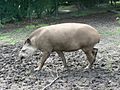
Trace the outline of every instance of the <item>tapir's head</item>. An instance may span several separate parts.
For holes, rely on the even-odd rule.
[[[21,59],[26,58],[30,56],[35,52],[36,48],[32,46],[32,43],[30,39],[28,38],[25,42],[22,48],[19,53],[20,60]]]

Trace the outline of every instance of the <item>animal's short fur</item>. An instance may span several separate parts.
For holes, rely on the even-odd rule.
[[[100,36],[96,30],[96,29],[90,26],[90,25],[78,23],[62,23],[64,24],[49,25],[51,26],[42,27],[38,29],[31,33],[31,34],[26,41],[23,47],[24,48],[27,44],[27,46],[31,46],[37,49],[40,49],[43,53],[43,58],[42,56],[41,61],[38,65],[38,68],[35,70],[38,70],[42,68],[44,64],[44,63],[49,56],[51,52],[56,51],[62,59],[63,61],[64,66],[66,66],[66,61],[64,56],[63,51],[70,52],[68,51],[73,51],[81,49],[84,51],[87,57],[90,64],[89,63],[88,67],[91,67],[95,60],[96,54],[97,49],[94,48],[94,45],[98,43],[100,40]],[[24,57],[21,53],[23,53],[21,49],[20,55]],[[29,57],[29,52],[28,55]]]

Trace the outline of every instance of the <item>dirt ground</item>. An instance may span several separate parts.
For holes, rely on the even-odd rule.
[[[87,63],[85,54],[81,51],[81,50],[73,52],[65,52],[65,56],[67,60],[68,68],[68,70],[64,70],[62,62],[61,60],[55,52],[53,52],[46,62],[46,63],[41,71],[34,72],[34,68],[36,67],[38,60],[41,56],[42,52],[38,51],[31,57],[30,58],[23,61],[20,61],[18,55],[19,51],[22,46],[21,42],[16,44],[17,45],[9,45],[1,44],[0,47],[0,90],[120,90],[120,43],[119,38],[120,40],[120,34],[104,34],[104,32],[113,32],[117,30],[120,26],[115,19],[114,15],[110,13],[104,13],[102,14],[98,14],[84,17],[76,18],[62,19],[57,23],[66,22],[80,22],[89,24],[96,28],[101,33],[101,39],[100,43],[95,46],[99,49],[97,56],[96,62],[94,64],[94,69],[90,70],[83,70]]]

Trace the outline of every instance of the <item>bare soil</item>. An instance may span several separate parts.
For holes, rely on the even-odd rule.
[[[19,51],[22,46],[21,42],[16,44],[17,45],[10,45],[1,43],[0,48],[0,90],[120,90],[120,40],[119,42],[120,35],[118,34],[106,35],[102,34],[101,37],[101,42],[95,46],[99,49],[97,56],[96,61],[94,64],[94,69],[90,70],[84,70],[84,68],[87,64],[86,56],[85,55],[81,50],[73,52],[65,52],[65,58],[66,56],[68,66],[69,66],[67,70],[63,68],[63,65],[61,60],[55,52],[53,52],[46,62],[46,63],[41,71],[34,71],[38,61],[42,54],[40,51],[36,51],[36,52],[33,56],[28,59],[21,61],[18,56]],[[116,20],[115,19],[114,14],[108,13],[104,13],[102,14],[98,14],[84,17],[63,19],[60,20],[56,23],[69,22],[80,22],[89,24],[96,28],[100,33],[103,32],[103,33],[107,31],[107,32],[111,31],[113,32],[119,29],[120,27]],[[48,85],[47,89],[45,87]]]

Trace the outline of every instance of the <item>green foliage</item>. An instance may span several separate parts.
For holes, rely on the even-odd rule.
[[[56,9],[56,1],[58,0],[0,0],[0,19],[2,23],[11,22],[12,20],[12,22],[17,20],[21,20],[25,18],[40,17],[42,16],[40,15],[52,14]]]
[[[96,5],[97,4],[103,3],[107,3],[110,1],[108,0],[0,0],[0,17],[1,23],[12,22],[17,21],[28,18],[30,19],[33,18],[40,18],[42,16],[49,15],[47,16],[53,15],[51,14],[57,15],[59,6],[66,5],[76,5],[76,7],[81,8],[83,7],[86,8],[92,7]]]

